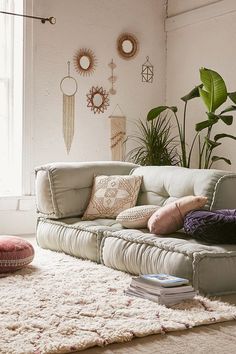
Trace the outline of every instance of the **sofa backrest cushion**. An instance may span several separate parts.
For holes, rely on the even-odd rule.
[[[179,198],[190,195],[205,196],[208,198],[207,204],[205,205],[204,209],[222,209],[226,208],[231,209],[236,209],[236,196],[235,192],[236,188],[236,174],[224,171],[209,169],[191,169],[174,166],[145,166],[139,167],[130,172],[135,175],[139,175],[143,177],[138,200],[137,205],[155,204],[156,205],[163,206]]]
[[[101,175],[129,175],[130,171],[138,165],[130,163],[114,161],[96,161],[94,162],[60,163],[52,163],[35,168],[36,176],[36,198],[37,212],[42,216],[47,218],[56,219],[75,216],[79,216],[83,214],[89,202],[94,176]]]

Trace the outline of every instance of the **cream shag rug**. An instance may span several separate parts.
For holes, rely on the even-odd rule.
[[[122,293],[130,281],[130,276],[123,273],[89,261],[85,261],[62,254],[36,248],[36,254],[34,262],[26,268],[11,275],[0,279],[0,354],[40,354],[65,353],[82,350],[96,345],[103,346],[110,343],[130,341],[133,337],[140,337],[158,333],[187,329],[195,326],[236,319],[236,307],[221,302],[213,301],[201,297],[176,305],[171,309],[146,300],[126,296]]]

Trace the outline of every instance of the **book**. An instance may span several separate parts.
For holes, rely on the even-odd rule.
[[[169,306],[176,304],[184,300],[191,299],[197,294],[193,287],[189,284],[189,280],[187,279],[177,277],[166,274],[145,274],[138,277],[133,277],[129,286],[125,291],[125,294],[142,298],[150,300],[164,305]],[[164,282],[164,284],[161,283]]]
[[[186,292],[195,290],[194,289],[191,285],[183,285],[175,287],[163,287],[157,284],[150,284],[146,282],[143,278],[137,277],[139,278],[132,278],[131,283],[130,285],[133,287],[143,289],[150,293],[162,295],[169,294]]]
[[[123,292],[127,295],[131,296],[135,296],[141,298],[150,300],[162,305],[170,306],[178,303],[184,300],[188,300],[193,298],[196,294],[196,291],[186,292],[188,293],[176,294],[171,294],[163,296],[163,295],[152,294],[144,291],[145,290],[136,289],[132,287],[129,287]]]
[[[174,276],[167,274],[162,273],[160,274],[148,274],[140,275],[140,278],[144,279],[148,283],[161,285],[163,287],[174,287],[189,284],[189,280],[187,279]]]

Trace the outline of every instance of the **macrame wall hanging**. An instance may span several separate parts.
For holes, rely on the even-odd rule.
[[[116,64],[114,63],[113,58],[110,63],[108,65],[111,69],[111,77],[110,75],[109,80],[111,83],[111,87],[109,91],[109,92],[111,95],[115,95],[116,93],[116,91],[114,87],[114,83],[116,82],[117,78],[118,77],[114,76],[114,69],[116,68]]]
[[[114,161],[124,161],[125,157],[125,149],[126,129],[126,118],[118,104],[117,104],[111,116],[109,116],[110,122],[110,134],[111,146],[110,144],[111,152],[111,159]]]
[[[67,152],[67,154],[69,154],[74,135],[74,130],[75,108],[75,95],[77,91],[78,87],[77,82],[74,78],[70,76],[70,63],[69,61],[67,62],[68,68],[68,75],[63,78],[60,83],[60,87],[63,94],[63,136]]]
[[[141,71],[142,78],[142,82],[146,82],[151,83],[153,82],[154,71],[154,67],[153,66],[150,62],[149,60],[149,56],[146,57],[146,61],[142,66],[142,73]]]

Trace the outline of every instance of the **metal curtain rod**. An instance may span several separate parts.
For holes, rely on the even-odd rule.
[[[56,18],[54,17],[45,18],[34,16],[27,15],[21,14],[12,13],[10,12],[0,11],[0,13],[11,15],[23,17],[35,19],[41,20],[42,23],[45,23],[47,21],[52,24],[55,24],[56,22]]]

